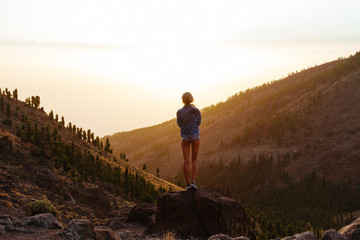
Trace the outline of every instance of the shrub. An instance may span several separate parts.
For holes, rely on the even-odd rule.
[[[12,124],[12,120],[8,118],[4,120],[3,120],[2,124],[3,122],[3,124],[11,126]]]
[[[55,216],[57,215],[57,211],[55,207],[54,207],[50,201],[46,200],[36,200],[29,205],[29,210],[32,216],[33,215],[41,213],[51,213]]]

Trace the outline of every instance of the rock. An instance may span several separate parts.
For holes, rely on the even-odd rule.
[[[293,236],[286,237],[281,239],[282,240],[317,240],[316,236],[315,235],[315,234],[309,231],[305,232],[304,232],[300,234],[296,234]]]
[[[13,225],[13,223],[10,218],[1,218],[0,220],[0,224],[4,226],[11,225]]]
[[[131,233],[129,230],[127,230],[125,231],[121,232],[117,235],[122,239],[128,239],[130,237]]]
[[[121,240],[121,238],[116,235],[114,231],[109,228],[105,226],[97,226],[94,228],[95,234],[95,239],[98,240]]]
[[[7,136],[5,136],[0,138],[0,154],[6,155],[13,152],[13,145],[11,139]]]
[[[114,219],[110,219],[108,224],[107,225],[110,229],[115,230],[119,229],[124,223],[124,220],[120,218],[112,218]]]
[[[240,203],[235,200],[225,196],[212,189],[200,188],[196,191],[185,191],[166,193],[162,194],[158,199],[155,217],[155,225],[148,232],[155,232],[161,235],[168,230],[172,231],[177,235],[184,238],[189,237],[208,238],[213,235],[220,233],[227,234],[234,237],[239,236],[247,236],[255,240],[255,235],[249,229],[246,214]]]
[[[23,226],[34,226],[47,228],[52,229],[63,229],[63,227],[61,223],[59,223],[57,219],[50,213],[41,213],[43,214],[39,214],[26,218],[22,223]]]
[[[147,226],[151,224],[152,222],[152,216],[154,216],[156,211],[156,205],[147,203],[141,203],[132,208],[128,216],[127,222],[138,222],[145,226]]]
[[[329,229],[331,230],[326,230],[324,233],[322,240],[346,240],[345,236],[344,235],[339,233],[335,230],[333,229]]]
[[[5,228],[3,225],[0,225],[0,234],[5,234],[6,233]]]
[[[6,232],[10,232],[15,230],[15,228],[12,221],[10,216],[6,218],[0,218],[0,225],[4,227],[4,229]]]
[[[207,239],[210,240],[249,240],[249,238],[241,236],[241,237],[232,238],[228,235],[220,233],[220,234],[213,235],[209,238]]]
[[[66,227],[64,235],[67,235],[69,232],[72,233],[73,237],[74,240],[91,239],[93,239],[95,235],[95,233],[94,229],[95,225],[90,221],[86,219],[74,219],[70,221]]]
[[[348,240],[360,240],[360,218],[355,219],[353,222],[346,226],[342,228],[338,231],[339,233],[344,235]]]

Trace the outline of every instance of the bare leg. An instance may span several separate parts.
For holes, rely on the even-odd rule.
[[[200,140],[195,140],[197,141],[193,141],[191,145],[192,155],[192,182],[196,182],[197,170],[197,158],[200,142]]]
[[[189,178],[190,171],[189,167],[190,157],[190,143],[183,141],[182,142],[182,147],[184,162],[183,169],[184,175],[186,179],[187,184],[190,185],[190,176]]]

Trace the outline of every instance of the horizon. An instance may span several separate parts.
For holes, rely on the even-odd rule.
[[[284,1],[259,1],[253,3],[206,1],[180,3],[173,1],[119,3],[114,1],[80,1],[73,4],[69,1],[54,1],[50,3],[43,1],[3,1],[0,5],[0,63],[3,67],[0,72],[1,88],[18,89],[20,100],[36,95],[41,96],[41,104],[47,113],[51,110],[75,124],[91,130],[100,136],[156,125],[174,118],[177,110],[182,107],[181,94],[188,90],[194,94],[195,103],[200,109],[222,101],[239,92],[284,77],[291,73],[353,54],[360,50],[360,28],[355,23],[360,21],[358,13],[360,4],[350,0],[340,3],[336,1],[305,1],[301,3],[288,3]]]

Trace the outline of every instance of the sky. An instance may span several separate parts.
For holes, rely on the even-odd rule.
[[[182,107],[181,94],[189,90],[194,96],[194,104],[200,109],[227,99],[231,95],[266,82],[283,78],[287,74],[353,54],[360,50],[360,0],[311,0],[212,1],[174,0],[155,1],[63,0],[0,0],[0,88],[18,89],[20,100],[37,95],[41,96],[41,104],[47,113],[51,110],[83,129],[90,129],[100,136],[158,124],[175,117],[177,109]]]

